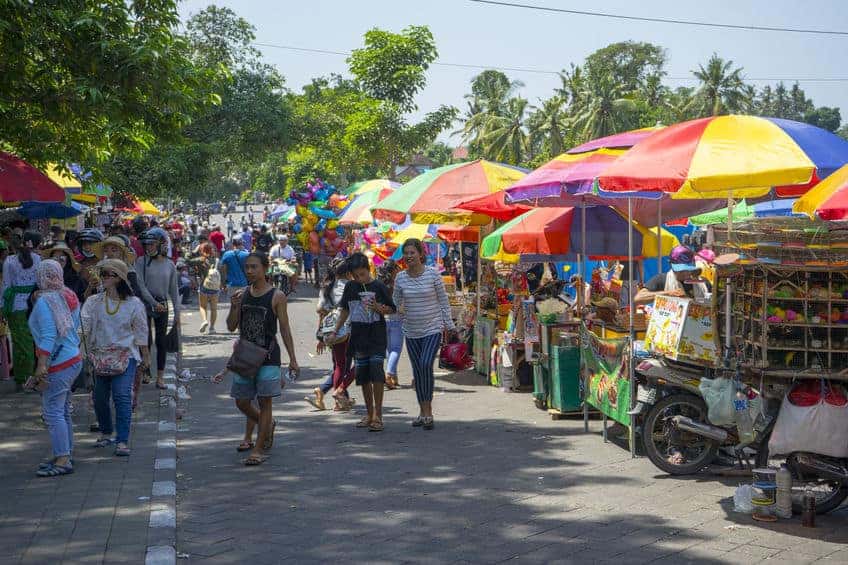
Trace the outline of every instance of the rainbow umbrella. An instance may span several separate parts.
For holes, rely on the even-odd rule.
[[[371,210],[375,219],[392,221],[399,223],[409,214],[414,223],[427,224],[455,223],[469,225],[486,225],[492,220],[486,215],[457,209],[457,205],[465,201],[487,195],[502,190],[516,182],[526,174],[525,170],[515,167],[483,160],[454,164],[430,170],[416,177],[398,189]]]
[[[506,200],[506,191],[499,191],[494,193],[459,203],[456,208],[468,211],[483,214],[499,221],[508,221],[532,209],[532,206],[518,203],[511,203]]]
[[[848,220],[848,166],[846,164],[797,200],[793,208],[795,212],[805,214],[811,218],[818,217],[824,220]]]
[[[557,208],[551,207],[534,209],[508,222],[483,239],[481,252],[483,258],[508,262],[575,261],[579,251],[591,257],[617,258],[627,256],[628,240],[628,221],[614,209],[599,206],[585,209],[585,231],[582,225],[583,211],[572,207]],[[634,244],[642,250],[642,256],[649,257],[656,254],[656,231],[649,237],[651,231],[635,223]],[[667,254],[679,241],[664,229],[661,233],[662,253]]]
[[[395,191],[389,187],[362,193],[354,197],[343,214],[338,219],[339,223],[343,225],[368,225],[372,224],[374,220],[370,209]]]
[[[399,183],[385,179],[374,179],[355,182],[340,192],[344,195],[358,195],[363,194],[377,190],[389,189],[393,190],[397,189],[400,185]]]
[[[765,196],[775,187],[779,196],[797,196],[848,161],[848,142],[826,130],[802,123],[783,119],[738,115],[728,115],[697,119],[673,125],[651,134],[606,168],[598,179],[599,189],[615,193],[649,191],[671,193],[674,198],[736,198]]]

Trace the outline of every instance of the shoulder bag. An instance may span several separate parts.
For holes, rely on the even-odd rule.
[[[233,352],[226,365],[226,368],[244,378],[255,378],[268,355],[270,351],[240,337],[236,342]]]

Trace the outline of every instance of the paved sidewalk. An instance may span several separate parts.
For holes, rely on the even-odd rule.
[[[191,383],[192,397],[178,432],[177,510],[178,514],[178,557],[212,563],[494,563],[509,560],[525,563],[589,563],[607,560],[617,563],[755,563],[760,561],[848,563],[848,513],[845,509],[820,519],[816,530],[801,529],[798,520],[766,526],[731,511],[733,487],[742,480],[703,475],[679,479],[662,474],[645,458],[631,459],[624,445],[601,442],[599,422],[595,421],[586,435],[579,420],[554,421],[533,406],[528,394],[505,394],[467,373],[438,378],[435,400],[436,429],[430,432],[409,427],[417,410],[412,389],[385,393],[385,433],[370,433],[353,427],[361,414],[318,413],[302,400],[329,367],[328,357],[309,358],[315,321],[312,295],[297,297],[290,307],[303,376],[274,405],[279,424],[273,456],[261,467],[245,468],[234,448],[241,438],[243,421],[228,395],[228,384],[214,385],[201,378]],[[186,367],[207,378],[222,366],[230,350],[230,335],[197,336],[197,319],[186,322]],[[404,352],[400,381],[408,386],[411,372]]]
[[[36,394],[13,393],[0,396],[0,549],[0,564],[112,563],[131,564],[144,563],[148,537],[149,509],[160,406],[158,390],[145,384],[134,420],[131,436],[132,455],[126,459],[113,456],[111,448],[96,449],[92,447],[98,435],[88,432],[89,423],[94,421],[93,410],[88,408],[88,397],[82,394],[75,395],[75,474],[53,478],[39,478],[34,475],[38,463],[51,455],[47,431],[41,420],[40,396]]]

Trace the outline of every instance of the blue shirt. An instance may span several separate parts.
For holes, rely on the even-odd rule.
[[[252,235],[249,231],[245,231],[240,234],[241,235],[245,250],[249,250],[252,249]]]
[[[80,326],[80,310],[78,306],[71,312],[74,327],[70,329],[64,337],[59,336],[53,319],[53,315],[46,300],[37,299],[29,319],[29,327],[35,343],[36,348],[39,353],[51,355],[49,366],[49,372],[55,372],[65,368],[81,360],[79,346],[80,340],[77,332]]]
[[[231,250],[224,253],[221,259],[221,263],[227,266],[227,276],[226,285],[232,287],[243,287],[248,286],[248,282],[246,278],[244,267],[246,260],[249,255],[248,251],[242,249],[240,250]]]

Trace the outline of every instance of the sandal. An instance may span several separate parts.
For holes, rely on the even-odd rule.
[[[272,426],[269,437],[265,440],[263,448],[266,450],[270,450],[273,447],[275,431],[277,426],[276,420],[272,420]]]
[[[47,460],[39,464],[38,470],[39,469],[44,469],[54,465],[56,460],[56,458],[52,458],[54,459]],[[70,465],[73,466],[75,461],[71,457],[70,461]]]
[[[424,417],[420,416],[418,416],[412,421],[411,425],[414,427],[419,427],[423,426],[424,422]]]
[[[262,455],[251,455],[242,461],[245,466],[256,466],[260,465],[265,462],[268,456]]]
[[[162,390],[167,390],[168,387],[167,386],[164,382],[157,381],[156,384],[156,388]]]
[[[112,444],[114,441],[112,438],[102,437],[95,442],[94,446],[95,448],[99,448],[106,447]]]
[[[422,422],[423,429],[428,430],[432,430],[434,427],[434,422],[432,417],[427,417],[423,418],[423,424]]]
[[[370,424],[369,429],[370,432],[380,432],[384,430],[384,426],[382,420],[380,419],[376,419]]]
[[[237,447],[237,452],[243,452],[248,451],[254,448],[255,446],[254,442],[244,441],[242,441]]]
[[[126,446],[121,447],[123,446],[118,445],[115,449],[114,454],[116,456],[122,457],[126,457],[130,456],[131,452],[130,448]]]
[[[391,390],[393,390],[397,388],[397,382],[393,377],[387,376],[385,380],[385,385],[386,389]]]
[[[303,399],[317,409],[321,411],[326,410],[326,407],[323,401],[312,397],[308,396]]]
[[[46,477],[54,477],[62,475],[66,475],[74,473],[74,468],[70,465],[58,465],[52,464],[45,468],[41,468],[37,470],[36,475],[43,478]]]
[[[371,419],[367,416],[364,416],[356,425],[357,428],[370,428],[370,427],[372,423]]]

